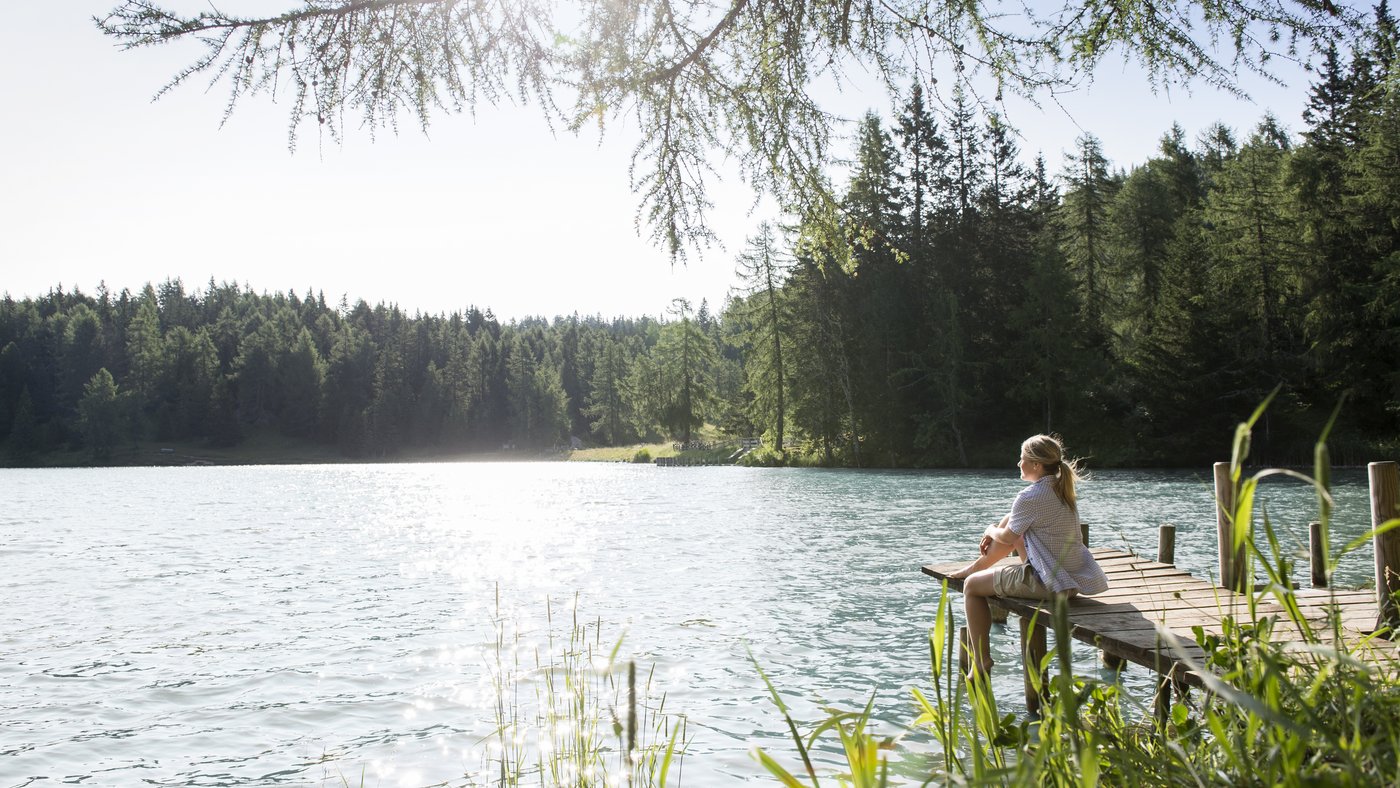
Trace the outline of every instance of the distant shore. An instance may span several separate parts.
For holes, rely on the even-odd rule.
[[[636,444],[628,446],[554,450],[524,449],[505,449],[490,451],[467,451],[427,448],[417,448],[382,457],[353,457],[344,455],[334,446],[275,435],[253,436],[232,447],[213,447],[176,441],[151,441],[117,447],[104,460],[94,461],[87,449],[38,453],[19,462],[15,457],[0,455],[0,467],[21,468],[162,467],[392,463],[465,462],[528,462],[551,461],[600,462],[633,462],[639,460],[639,453],[645,452],[644,463],[665,457],[686,457],[697,462],[718,463],[730,457],[738,446],[723,442],[706,451],[678,451],[673,443]]]
[[[815,458],[795,452],[775,463],[775,453],[765,448],[738,462],[739,440],[707,436],[705,448],[680,450],[677,443],[667,442],[573,449],[502,449],[490,451],[466,451],[427,447],[406,449],[392,455],[351,457],[341,453],[336,446],[269,433],[252,436],[232,447],[212,447],[196,443],[151,441],[117,447],[102,461],[94,461],[89,451],[81,449],[36,453],[20,461],[0,446],[0,468],[194,467],[203,466],[489,462],[593,462],[653,464],[657,459],[674,458],[682,465],[735,465],[809,467],[815,465]],[[1104,464],[1093,467],[1126,469],[1158,467],[1179,468],[1183,466],[1120,465]],[[1311,473],[1310,465],[1296,463],[1263,463],[1272,467],[1292,467]],[[1334,460],[1333,469],[1365,468],[1365,464],[1350,464]],[[945,468],[949,470],[983,470],[996,466],[976,465],[969,468]]]

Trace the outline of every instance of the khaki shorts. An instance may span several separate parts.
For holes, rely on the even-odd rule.
[[[1037,599],[1051,599],[1057,595],[1048,589],[1028,562],[1023,562],[1015,566],[997,569],[992,582],[995,596]],[[1066,596],[1073,596],[1076,592],[1068,592]]]

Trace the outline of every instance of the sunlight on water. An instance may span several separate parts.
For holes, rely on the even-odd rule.
[[[827,706],[860,707],[876,692],[876,714],[886,733],[895,733],[914,716],[908,689],[929,683],[926,633],[934,615],[935,585],[918,571],[921,564],[970,556],[982,527],[1002,515],[1020,486],[1013,473],[775,470],[540,463],[10,471],[0,477],[0,787],[80,779],[96,784],[242,785],[392,785],[465,784],[492,753],[497,670],[519,670],[521,696],[535,694],[541,670],[577,618],[596,629],[595,660],[604,663],[619,637],[673,711],[686,714],[692,743],[682,771],[684,785],[722,785],[763,777],[749,753],[758,744],[793,764],[788,733],[747,656],[750,648],[801,720],[818,720]],[[1160,522],[1178,525],[1177,564],[1201,575],[1214,574],[1215,531],[1207,469],[1196,472],[1103,472],[1082,493],[1094,545],[1126,545],[1153,556]],[[1315,505],[1306,487],[1270,482],[1260,495],[1277,527],[1302,548]],[[1369,516],[1363,473],[1340,471],[1335,544],[1366,531]],[[1014,627],[994,633],[998,696],[1015,705],[1021,695]],[[1344,561],[1340,581],[1361,584],[1372,572],[1369,547]],[[1134,668],[1123,682],[1144,699],[1151,679]],[[1076,669],[1098,671],[1093,650],[1076,646]],[[550,748],[549,737],[536,730],[522,743]],[[900,766],[914,773],[923,762],[914,754]],[[915,735],[911,750],[932,746]]]

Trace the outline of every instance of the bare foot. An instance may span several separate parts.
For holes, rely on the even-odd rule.
[[[990,674],[994,663],[989,663],[983,667],[970,669],[966,674],[965,678],[969,684],[982,686],[990,678]]]

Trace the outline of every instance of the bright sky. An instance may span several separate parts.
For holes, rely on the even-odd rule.
[[[477,116],[438,116],[426,138],[410,120],[397,135],[352,132],[343,146],[317,140],[314,129],[304,126],[296,153],[288,152],[286,109],[261,96],[245,102],[222,129],[223,88],[206,94],[203,82],[192,82],[153,104],[150,97],[195,51],[175,48],[120,52],[94,28],[89,17],[107,12],[117,0],[13,3],[0,30],[0,167],[5,183],[0,192],[0,290],[16,298],[42,294],[57,285],[92,292],[103,279],[113,291],[179,276],[193,290],[212,279],[250,284],[257,291],[321,290],[332,303],[342,297],[396,303],[409,311],[447,312],[475,304],[505,319],[540,314],[661,315],[676,296],[720,306],[734,281],[734,258],[767,212],[751,212],[753,194],[733,177],[712,186],[713,222],[723,244],[675,265],[633,225],[637,199],[629,191],[627,168],[633,141],[621,126],[600,141],[596,133],[552,135],[534,108],[480,108]],[[1252,104],[1207,87],[1154,97],[1129,68],[1111,65],[1100,70],[1092,90],[1061,98],[1061,107],[1011,107],[1010,123],[1021,131],[1027,160],[1041,149],[1055,172],[1083,129],[1097,134],[1116,167],[1145,161],[1173,121],[1181,123],[1190,138],[1218,119],[1235,128],[1242,138],[1268,108],[1296,133],[1308,81],[1297,69],[1282,70],[1287,88],[1249,80]],[[853,113],[868,107],[887,112],[887,97],[842,96]],[[241,5],[231,0],[220,8],[236,13]]]

